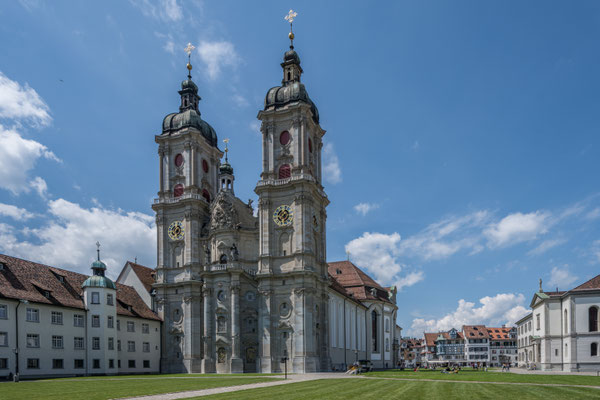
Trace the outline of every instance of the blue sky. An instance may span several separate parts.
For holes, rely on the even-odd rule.
[[[412,334],[478,322],[492,324],[510,322],[522,315],[541,277],[546,290],[569,288],[600,273],[599,121],[600,3],[589,1],[569,3],[555,1],[505,2],[454,1],[406,2],[255,2],[150,0],[89,2],[25,0],[0,4],[2,55],[0,62],[0,252],[87,273],[98,239],[103,243],[103,255],[114,277],[127,258],[155,266],[155,232],[150,202],[157,192],[158,159],[154,135],[159,133],[163,116],[178,109],[178,86],[186,74],[184,46],[190,41],[198,47],[192,57],[194,79],[200,88],[202,117],[215,128],[220,139],[231,137],[230,158],[236,170],[236,194],[243,199],[256,198],[253,190],[260,173],[261,141],[256,118],[267,90],[281,81],[281,58],[289,43],[284,15],[293,7],[299,14],[294,26],[306,87],[319,109],[325,134],[325,188],[332,203],[328,208],[328,260],[350,258],[386,285],[398,285],[399,324]]]

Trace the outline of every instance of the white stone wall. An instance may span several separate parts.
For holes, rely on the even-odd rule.
[[[365,335],[366,328],[365,323],[365,313],[367,309],[359,303],[346,298],[337,292],[331,289],[329,292],[329,311],[330,345],[329,350],[331,361],[331,368],[337,370],[342,370],[353,364],[357,360],[363,360],[367,358]]]
[[[117,371],[122,374],[147,373],[156,373],[160,372],[160,368],[161,340],[160,336],[161,332],[160,322],[152,320],[123,316],[119,316],[119,324],[118,339],[121,343],[121,349],[118,353],[118,359],[120,362],[120,366]],[[128,344],[130,341],[135,343],[135,351],[129,351]],[[132,322],[134,327],[134,332],[128,332],[128,322]],[[142,324],[148,324],[148,333],[143,333]],[[148,343],[148,352],[144,352],[144,343]],[[128,366],[130,361],[135,361],[135,367]],[[149,361],[149,366],[145,368],[144,361]]]

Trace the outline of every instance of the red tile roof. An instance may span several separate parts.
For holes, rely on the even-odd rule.
[[[144,286],[149,293],[152,289],[152,284],[155,283],[155,270],[139,264],[129,261],[125,264],[129,264]]]
[[[73,308],[84,309],[84,303],[82,297],[83,292],[81,285],[88,276],[82,274],[0,254],[0,260],[5,266],[0,272],[0,298],[23,299],[32,302]],[[149,319],[160,320],[157,314],[150,310],[132,287],[116,283],[117,291],[117,314],[121,315],[132,316]],[[45,292],[49,292],[47,298]]]
[[[488,327],[487,330],[491,339],[510,339],[510,332],[512,328],[510,327],[502,327],[498,328],[492,327]]]
[[[580,285],[573,289],[571,290],[574,291],[585,290],[596,289],[600,289],[600,275],[598,275],[593,278]],[[551,293],[546,293],[549,294]]]
[[[490,337],[487,328],[483,325],[464,325],[463,327],[463,331],[466,338],[469,339],[486,338],[486,339]]]
[[[336,280],[347,292],[351,294],[353,298],[361,300],[376,300],[391,303],[388,295],[388,291],[382,287],[353,263],[349,261],[340,261],[338,262],[332,262],[328,263],[328,271],[332,278]]]

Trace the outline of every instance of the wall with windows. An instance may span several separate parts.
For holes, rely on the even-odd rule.
[[[366,326],[365,317],[366,307],[357,302],[347,298],[333,290],[329,292],[329,341],[331,364],[332,368],[339,370],[343,370],[354,363],[357,359],[362,360],[367,359]]]
[[[118,341],[117,345],[118,361],[117,366],[119,373],[158,373],[160,370],[160,345],[161,340],[160,333],[160,322],[156,321],[132,317],[118,316]]]

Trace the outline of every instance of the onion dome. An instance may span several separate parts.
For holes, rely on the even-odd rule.
[[[303,71],[300,65],[300,58],[291,45],[289,50],[284,53],[284,60],[281,64],[284,73],[284,77],[282,81],[282,85],[271,88],[267,93],[264,103],[264,110],[275,110],[292,103],[302,102],[310,105],[314,121],[319,124],[319,114],[316,106],[309,96],[304,85],[300,82],[300,78]]]
[[[217,136],[215,130],[206,121],[202,120],[200,111],[198,109],[198,104],[201,98],[198,94],[198,87],[192,80],[190,74],[187,79],[181,83],[181,90],[178,92],[181,97],[181,104],[179,109],[179,113],[172,113],[167,115],[163,120],[162,135],[169,135],[181,129],[188,128],[192,128],[198,130],[211,146],[217,147]],[[188,70],[191,71],[191,64],[188,63]]]
[[[219,170],[220,174],[224,174],[233,175],[233,167],[227,162],[224,163],[219,166]]]
[[[98,249],[98,259],[92,263],[91,267],[93,271],[93,275],[86,279],[82,284],[82,288],[90,287],[103,288],[107,288],[116,290],[116,286],[114,282],[105,276],[105,272],[107,268],[106,264],[100,260],[99,249],[99,243],[97,243]]]

